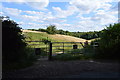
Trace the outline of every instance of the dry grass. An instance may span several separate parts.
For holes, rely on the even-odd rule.
[[[56,34],[54,35],[50,35],[50,37],[51,37],[58,40],[62,40],[63,42],[63,40],[67,42],[85,42],[87,40],[79,38],[71,36],[65,35]]]
[[[39,33],[46,33],[44,32],[36,31],[26,30],[22,30],[22,32],[28,32]]]
[[[71,36],[58,34],[52,35],[49,34],[49,37],[55,40],[59,41],[72,42],[85,42],[86,41],[91,42],[91,40],[86,40],[84,39]],[[35,31],[27,30],[22,30],[23,32],[27,32],[40,33],[45,33],[48,34],[45,32]]]

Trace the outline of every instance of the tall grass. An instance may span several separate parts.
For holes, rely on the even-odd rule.
[[[36,55],[34,54],[34,50],[32,48],[28,47],[26,47],[23,52],[22,54],[24,54],[20,60],[16,62],[12,63],[9,63],[3,64],[3,71],[15,70],[25,68],[31,66],[37,59]]]

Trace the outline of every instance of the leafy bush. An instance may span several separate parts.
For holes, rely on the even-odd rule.
[[[99,52],[94,56],[97,58],[112,59],[119,59],[119,55],[120,43],[120,23],[112,25],[111,25],[105,29],[103,30],[102,31],[101,39],[100,39],[99,43],[99,47],[96,52]]]
[[[32,65],[35,60],[36,62],[37,56],[34,56],[36,55],[32,53],[34,53],[34,49],[30,48],[31,47],[26,47],[23,51],[24,55],[22,55],[21,59],[18,61],[12,62],[5,64],[1,65],[4,67],[2,68],[4,72],[5,71],[8,70],[6,71],[11,70],[15,70],[23,68],[25,68]]]
[[[21,28],[19,27],[17,23],[11,20],[3,20],[2,23],[2,48],[3,46],[2,50],[3,54],[2,52],[3,69],[18,68],[24,67],[29,65],[33,63],[31,62],[34,61],[36,57],[35,56],[33,53],[33,50],[31,48],[25,47],[28,45],[26,44],[24,39],[25,39],[22,34]]]
[[[10,62],[14,62],[20,60],[20,58],[21,58],[23,54],[22,54],[24,50],[25,46],[26,48],[26,43],[24,41],[24,37],[22,36],[22,32],[20,27],[19,27],[17,23],[11,20],[4,20],[6,21],[2,21],[2,41],[3,45],[2,43],[3,51],[3,62],[8,62],[6,63]]]

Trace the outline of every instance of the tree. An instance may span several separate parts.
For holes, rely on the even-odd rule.
[[[3,62],[4,63],[15,62],[21,60],[19,59],[23,56],[23,52],[26,46],[26,43],[24,41],[24,37],[22,36],[22,32],[20,27],[19,27],[17,23],[11,20],[2,20],[2,51],[3,53],[2,54],[3,58],[2,56]]]
[[[51,25],[46,28],[48,29],[46,29],[48,34],[56,34],[57,32],[56,26],[55,25]]]
[[[61,29],[57,31],[57,34],[61,34],[65,35],[65,31]]]
[[[97,55],[95,56],[102,58],[106,58],[113,59],[111,58],[115,59],[119,59],[119,55],[120,43],[120,23],[112,25],[111,25],[105,29],[103,30],[102,31],[102,32],[99,42],[100,47],[97,49],[99,50]]]
[[[47,32],[46,29],[39,28],[38,31],[45,32]]]

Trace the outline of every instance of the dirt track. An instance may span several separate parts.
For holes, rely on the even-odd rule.
[[[115,62],[100,62],[85,60],[68,61],[53,61],[42,60],[38,61],[32,66],[28,68],[19,70],[17,71],[7,72],[3,72],[3,78],[47,78],[54,77],[52,78],[57,77],[67,76],[71,77],[73,75],[77,75],[82,76],[80,75],[84,76],[83,75],[86,77],[91,77],[86,75],[87,74],[83,74],[81,73],[86,73],[90,75],[92,75],[89,73],[94,73],[93,77],[96,73],[102,73],[103,73],[107,75],[109,74],[113,75],[115,73],[117,72],[118,73],[114,75],[114,76],[118,76],[119,74],[118,75],[119,71],[119,63]],[[108,76],[108,77],[112,77],[112,76]],[[114,73],[112,74],[110,73]],[[98,75],[99,78],[99,74]]]

